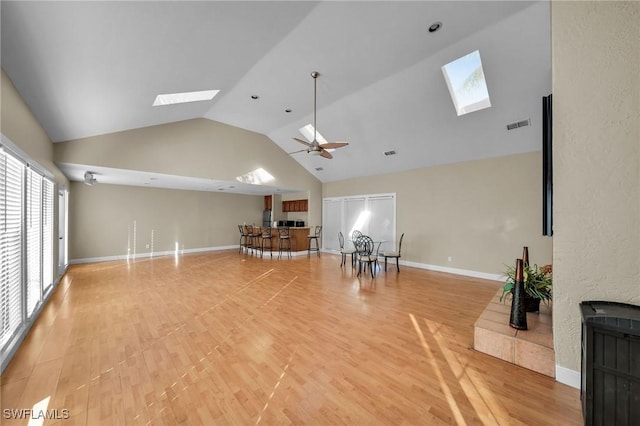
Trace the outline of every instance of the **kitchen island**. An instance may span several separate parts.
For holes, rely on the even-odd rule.
[[[306,251],[308,248],[308,236],[310,231],[310,227],[289,227],[289,231],[291,242],[291,252],[293,253],[301,251]],[[272,228],[272,232],[274,245],[274,251],[277,250],[279,241],[278,236],[278,228]]]

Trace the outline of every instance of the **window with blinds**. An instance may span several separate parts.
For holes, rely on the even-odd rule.
[[[27,204],[26,209],[27,259],[27,286],[26,290],[27,310],[27,315],[31,316],[42,296],[42,283],[41,279],[42,263],[41,255],[42,249],[42,176],[30,169],[30,167],[27,171]]]
[[[53,249],[54,211],[54,184],[47,179],[43,179],[42,218],[43,222],[42,229],[42,267],[43,269],[42,274],[43,294],[45,294],[52,288],[54,276],[53,269]]]
[[[370,237],[375,241],[380,242],[379,251],[390,250],[395,247],[396,225],[396,199],[395,194],[381,194],[377,195],[370,195],[347,197],[323,198],[323,248],[330,250],[339,250],[338,232],[342,232],[345,238],[345,244],[349,243],[353,231],[357,230]]]
[[[0,239],[0,304],[1,314],[0,347],[4,348],[6,344],[13,336],[22,323],[23,318],[22,307],[22,269],[23,235],[22,228],[24,208],[23,204],[24,190],[24,168],[23,164],[0,149]]]
[[[0,145],[0,347],[3,366],[7,355],[23,333],[28,329],[27,324],[34,320],[33,316],[43,299],[43,295],[52,288],[54,277],[53,269],[54,211],[54,183],[32,167],[28,166],[18,157]]]

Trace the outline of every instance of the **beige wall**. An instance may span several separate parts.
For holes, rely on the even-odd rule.
[[[528,246],[532,262],[546,264],[551,262],[552,239],[542,236],[541,178],[542,165],[541,152],[529,153],[420,169],[387,175],[362,178],[324,184],[324,197],[372,194],[395,192],[397,196],[397,235],[405,233],[402,257],[406,261],[492,274],[501,274],[506,266],[522,255],[522,246]]]
[[[143,128],[55,144],[54,153],[56,161],[220,180],[235,181],[236,177],[262,167],[276,178],[266,185],[307,191],[315,202],[308,213],[308,220],[321,221],[321,202],[322,184],[268,138],[260,134],[206,119],[195,119],[181,122]],[[126,221],[141,220],[146,216],[154,218],[142,232],[149,234],[151,229],[158,230],[177,226],[186,231],[185,248],[201,248],[237,244],[237,224],[242,222],[261,224],[264,201],[263,196],[225,197],[221,194],[172,191],[149,193],[147,204],[138,205],[136,199],[141,190],[134,187],[113,187],[98,184],[87,189],[82,185],[72,185],[70,218],[74,223],[70,233],[81,233],[71,239],[70,258],[77,259],[124,255],[121,234],[105,245],[101,229],[93,229],[85,220],[84,215],[93,210],[103,210],[110,213],[100,213],[103,226],[121,232],[125,223],[109,214],[125,213]],[[171,211],[171,223],[163,223],[159,216]],[[176,244],[170,234],[160,244]],[[188,209],[174,210],[182,203],[187,203]],[[105,192],[105,199],[91,196]],[[201,232],[198,236],[190,234],[199,227]],[[156,245],[158,251],[168,250]],[[213,235],[211,230],[215,230],[220,234]],[[115,207],[112,200],[118,200]],[[139,250],[147,250],[143,245]]]
[[[137,129],[59,143],[55,144],[55,159],[59,162],[83,164],[220,180],[235,181],[236,177],[262,167],[276,178],[266,185],[309,191],[311,197],[321,198],[321,182],[264,135],[207,119],[194,119],[180,122]],[[319,221],[322,209],[318,206],[309,212],[310,219]]]
[[[580,302],[586,300],[610,300],[640,305],[640,20],[640,2],[576,2],[552,1],[553,110],[554,120],[554,335],[557,365],[576,371],[580,371]]]
[[[60,186],[68,186],[68,181],[59,169],[53,164],[53,144],[17,91],[14,85],[2,69],[0,94],[1,100],[1,116],[0,121],[2,133],[30,157],[53,174],[56,181]]]
[[[3,70],[1,72],[0,103],[1,107],[0,124],[2,134],[33,160],[53,174],[56,185],[56,189],[67,188],[69,183],[66,178],[53,162],[53,144],[17,91],[15,87]],[[59,234],[57,225],[53,229],[53,257],[52,262],[55,279],[59,278],[58,257],[59,248],[57,243]],[[58,223],[58,197],[54,195],[54,224]]]
[[[176,242],[181,250],[237,245],[239,240],[238,224],[242,224],[248,217],[260,217],[265,203],[261,196],[243,195],[111,185],[97,185],[89,186],[72,181],[70,204],[70,258],[75,260],[158,252],[174,251]]]

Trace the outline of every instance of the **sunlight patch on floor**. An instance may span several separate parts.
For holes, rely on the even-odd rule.
[[[430,348],[425,339],[419,324],[413,314],[409,314],[411,320],[429,361],[436,375],[441,386],[442,391],[444,394],[458,425],[466,425],[466,422],[461,412],[451,391],[445,381]]]
[[[509,418],[508,413],[505,413],[501,406],[492,398],[490,392],[481,392],[484,388],[482,379],[481,381],[477,375],[474,380],[469,373],[474,374],[465,367],[460,362],[453,351],[449,349],[447,339],[442,332],[443,324],[432,321],[425,318],[424,320],[428,329],[439,347],[442,354],[449,365],[451,370],[458,379],[460,386],[477,414],[483,422],[494,423],[499,424],[500,423],[494,412],[499,412],[499,418]]]

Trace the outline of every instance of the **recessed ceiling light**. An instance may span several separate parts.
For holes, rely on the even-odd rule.
[[[442,23],[438,21],[430,25],[428,31],[431,33],[438,31],[442,26]]]
[[[155,106],[168,105],[172,104],[193,102],[198,101],[211,100],[215,96],[216,96],[219,90],[203,90],[205,91],[187,92],[167,94],[161,94],[156,97],[152,105]]]
[[[259,96],[257,95],[251,95],[251,99],[255,100],[259,99]]]

